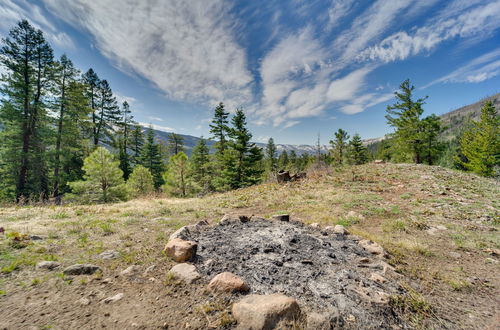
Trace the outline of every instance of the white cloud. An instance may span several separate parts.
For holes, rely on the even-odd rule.
[[[382,94],[376,93],[369,93],[369,94],[358,96],[349,103],[345,104],[341,106],[341,111],[345,113],[350,115],[358,113],[378,104],[385,102],[393,98],[395,94],[391,93]]]
[[[120,106],[126,101],[130,106],[134,105],[137,101],[137,99],[133,97],[129,96],[122,95],[122,94],[118,92],[114,92],[114,93],[115,98],[116,96],[117,102]]]
[[[347,101],[352,99],[360,90],[363,86],[366,75],[371,72],[375,68],[371,67],[365,67],[354,71],[350,73],[346,76],[342,78],[332,81],[329,87],[327,94],[330,101]]]
[[[452,16],[444,10],[442,15],[438,15],[437,19],[431,21],[431,23],[420,28],[411,34],[405,31],[398,32],[386,38],[378,44],[363,51],[358,57],[360,60],[379,60],[383,62],[390,62],[398,60],[402,60],[425,51],[429,51],[444,41],[457,37],[472,37],[481,38],[488,35],[493,31],[500,28],[500,0],[486,4],[470,8],[465,12],[456,8],[450,11],[457,16]],[[464,8],[456,4],[460,8]]]
[[[170,127],[153,124],[149,123],[139,122],[138,124],[144,127],[152,127],[153,129],[168,132],[172,132],[176,131],[174,129]]]
[[[248,103],[252,97],[250,86],[252,79],[246,67],[246,56],[244,51],[236,42],[233,33],[232,19],[229,5],[221,0],[173,1],[122,1],[119,5],[113,0],[90,1],[82,0],[69,1],[59,0],[43,0],[49,9],[63,19],[80,28],[88,30],[93,36],[100,51],[120,68],[127,72],[133,71],[152,81],[172,99],[203,103],[213,105],[222,100],[231,108]]]
[[[159,117],[152,116],[148,116],[148,119],[155,121],[163,122],[165,120]]]
[[[423,89],[438,83],[459,82],[478,83],[494,77],[500,74],[500,48],[498,48],[474,59],[465,65],[452,72],[451,73],[436,80],[423,87]]]
[[[342,19],[350,12],[352,8],[355,4],[355,0],[332,0],[329,8],[328,9],[328,15],[327,30],[331,30],[335,27],[339,25]]]
[[[45,36],[49,42],[51,42],[64,49],[73,49],[74,45],[72,39],[66,33],[58,31],[56,27],[44,16],[40,7],[35,4],[26,2],[22,3],[16,3],[11,0],[3,0],[0,9],[0,31],[7,35],[8,31],[16,25],[21,19],[28,19],[33,26],[43,31]]]

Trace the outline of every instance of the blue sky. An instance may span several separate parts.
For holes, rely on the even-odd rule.
[[[325,144],[339,127],[353,134],[357,131],[364,138],[379,137],[390,131],[384,119],[386,105],[394,101],[393,92],[404,79],[409,78],[416,87],[416,97],[429,95],[425,112],[441,114],[500,91],[500,1],[474,0],[389,0],[367,1],[342,0],[236,1],[212,0],[133,1],[129,0],[41,0],[37,1],[1,0],[0,5],[0,34],[3,38],[20,18],[26,18],[43,30],[58,56],[65,52],[83,72],[92,67],[100,77],[109,81],[119,100],[128,100],[137,121],[159,128],[197,136],[208,136],[208,125],[215,104],[222,100],[232,112],[238,107],[244,107],[255,140],[261,142],[272,136],[277,143],[313,144],[319,132]]]

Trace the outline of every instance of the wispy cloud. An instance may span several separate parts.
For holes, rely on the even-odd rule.
[[[443,11],[436,20],[431,20],[431,23],[418,29],[413,33],[409,33],[405,31],[398,32],[386,38],[378,44],[363,51],[358,57],[360,60],[379,60],[383,62],[390,62],[398,60],[403,60],[411,56],[416,55],[422,52],[431,50],[444,41],[457,37],[472,37],[481,38],[488,35],[493,31],[500,27],[500,1],[485,4],[470,8],[466,12],[457,9],[464,7],[458,5],[463,2],[459,1],[449,12]],[[455,16],[449,14],[453,12]]]
[[[148,116],[148,119],[155,121],[163,122],[165,120],[163,119],[158,117],[152,116]]]
[[[423,87],[423,89],[438,83],[459,82],[478,83],[494,77],[500,74],[500,47],[494,50],[472,60],[464,66],[438,79]]]
[[[114,0],[91,1],[81,0],[70,1],[56,0],[43,0],[50,11],[79,28],[89,31],[95,39],[97,46],[103,54],[114,62],[118,67],[127,72],[133,71],[154,82],[169,98],[212,105],[221,100],[225,100],[235,106],[248,103],[252,97],[250,87],[252,79],[246,66],[246,56],[244,51],[235,41],[229,4],[225,3],[221,0],[171,1],[122,1],[119,6]]]
[[[152,127],[153,129],[168,132],[174,132],[175,130],[173,128],[165,126],[153,124],[151,123],[139,122],[138,124],[144,127]]]
[[[45,35],[49,41],[64,49],[73,49],[74,45],[72,39],[65,33],[60,31],[43,15],[40,7],[35,4],[27,2],[17,2],[10,0],[3,0],[0,9],[0,32],[6,35],[11,28],[19,21],[23,19],[29,19],[35,27],[43,30]]]

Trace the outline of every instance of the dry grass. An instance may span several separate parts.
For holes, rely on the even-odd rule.
[[[352,233],[378,242],[392,254],[391,265],[415,282],[414,298],[418,295],[434,308],[432,314],[419,312],[411,318],[419,324],[434,324],[433,318],[455,320],[466,327],[481,316],[491,312],[491,300],[499,293],[498,264],[484,261],[490,256],[483,251],[488,248],[500,248],[499,225],[500,191],[498,182],[436,167],[386,164],[382,165],[370,164],[347,170],[332,170],[312,172],[306,180],[282,185],[270,183],[221,194],[215,194],[202,198],[178,199],[161,197],[137,199],[122,203],[106,205],[85,205],[6,207],[0,209],[0,224],[8,233],[15,232],[28,235],[43,235],[44,241],[27,241],[26,248],[14,249],[7,238],[0,239],[0,294],[4,294],[22,282],[35,286],[42,280],[29,274],[38,260],[58,260],[66,264],[74,262],[94,262],[97,254],[108,249],[118,250],[122,257],[106,266],[117,269],[132,264],[149,264],[162,257],[160,252],[170,233],[184,225],[204,219],[214,224],[226,213],[256,214],[267,217],[277,213],[289,213],[294,219],[324,225],[343,224]],[[397,301],[401,308],[411,314],[412,309],[420,309],[410,301]],[[464,302],[471,291],[477,296],[474,308]],[[462,255],[459,259],[450,258],[450,251]],[[464,270],[457,275],[457,263]],[[431,233],[431,228],[445,226]],[[480,280],[468,281],[467,276]],[[225,322],[233,322],[228,315]],[[14,272],[20,276],[12,277]]]

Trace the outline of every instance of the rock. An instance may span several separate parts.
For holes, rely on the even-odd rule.
[[[250,219],[248,216],[243,215],[239,215],[238,218],[240,222],[245,223],[251,220]]]
[[[386,253],[385,251],[379,244],[369,240],[362,240],[357,243],[361,246],[366,250],[372,254],[375,255],[382,257],[386,255]]]
[[[89,264],[75,264],[64,269],[63,272],[66,275],[89,275],[93,274],[97,271],[100,270],[100,267],[95,265]]]
[[[333,229],[333,233],[334,232],[341,235],[347,235],[348,233],[348,232],[345,228],[344,226],[340,225],[335,225]]]
[[[500,249],[492,248],[488,248],[483,251],[493,256],[500,256]]]
[[[297,181],[301,179],[303,179],[307,177],[307,173],[305,172],[299,172],[295,174],[291,177],[291,181]]]
[[[499,261],[495,259],[489,257],[485,259],[485,261],[486,263],[497,264],[499,263]]]
[[[290,218],[289,215],[290,214],[281,214],[279,215],[273,215],[272,218],[273,220],[282,221],[288,222]]]
[[[249,286],[245,283],[243,279],[229,272],[224,272],[215,276],[210,282],[208,288],[213,291],[226,292],[249,292]]]
[[[228,225],[229,223],[239,221],[243,223],[250,221],[250,219],[248,216],[244,215],[225,215],[221,220],[219,223],[221,225]]]
[[[309,225],[311,226],[310,227],[317,229],[320,228],[320,224],[318,223],[313,223]]]
[[[284,321],[292,321],[298,318],[300,313],[300,307],[295,299],[279,294],[273,294],[269,295],[249,295],[233,305],[232,309],[232,313],[238,323],[238,329],[272,329],[279,328],[280,323]]]
[[[389,304],[390,300],[390,295],[384,292],[379,291],[375,291],[371,289],[364,287],[359,287],[355,289],[352,290],[354,291],[365,301],[371,303],[379,304],[384,305]]]
[[[113,303],[120,300],[124,297],[124,295],[123,293],[119,293],[114,296],[110,297],[104,299],[103,302],[107,304],[109,303]]]
[[[253,221],[265,221],[266,219],[262,217],[256,216],[252,215],[254,216],[251,216],[250,220]]]
[[[36,264],[36,269],[50,270],[48,271],[50,271],[55,269],[61,266],[61,263],[54,261],[41,261]]]
[[[182,227],[170,235],[169,240],[170,241],[174,240],[175,239],[179,239],[186,240],[190,239],[191,235],[190,236],[190,231],[188,227],[189,226],[184,226]]]
[[[382,284],[386,282],[387,282],[386,278],[377,273],[371,273],[370,277],[370,281],[371,280],[378,283]]]
[[[113,250],[108,250],[103,252],[98,255],[99,258],[107,260],[111,259],[115,259],[119,257],[120,254],[117,251]]]
[[[341,325],[339,321],[340,315],[338,309],[334,309],[320,313],[316,312],[307,313],[306,324],[305,330],[327,330],[341,328]],[[336,327],[332,326],[336,324]]]
[[[180,279],[184,281],[189,284],[195,281],[201,277],[199,273],[197,271],[195,266],[187,263],[181,263],[176,265],[170,269],[169,273],[173,274],[175,277]]]
[[[374,164],[383,164],[386,162],[383,160],[374,160]]]
[[[461,258],[461,254],[457,252],[451,251],[450,253],[449,251],[449,256],[453,258],[457,259]]]
[[[168,242],[164,250],[168,256],[172,258],[177,262],[183,262],[187,261],[191,259],[196,255],[197,247],[197,243],[191,241],[187,241],[177,238]]]
[[[120,272],[120,275],[123,276],[129,277],[134,276],[138,274],[140,270],[140,267],[136,265],[132,265]]]
[[[37,235],[31,235],[30,234],[29,239],[34,240],[42,240],[45,239],[41,236]]]
[[[77,302],[76,303],[81,305],[86,306],[90,304],[91,303],[89,299],[85,297],[80,298],[82,299],[77,300]]]
[[[148,267],[147,267],[145,271],[144,270],[144,275],[146,275],[152,272],[156,267],[156,265],[152,265]]]

